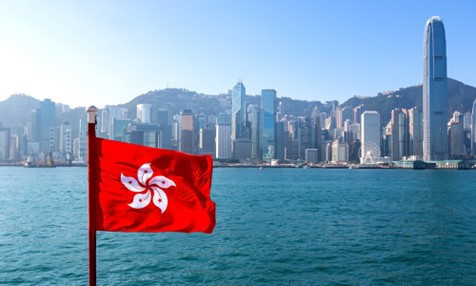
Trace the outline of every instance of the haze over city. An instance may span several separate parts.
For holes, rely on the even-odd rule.
[[[139,3],[110,1],[94,2],[90,1],[72,2],[49,1],[35,2],[3,1],[0,5],[0,35],[3,40],[0,49],[0,74],[2,81],[0,88],[0,101],[8,98],[11,94],[24,93],[40,99],[47,98],[74,106],[120,104],[148,91],[170,87],[184,88],[207,94],[225,93],[239,78],[246,82],[248,94],[260,94],[262,89],[271,88],[277,90],[279,97],[326,101],[334,99],[342,102],[354,95],[373,96],[382,91],[422,83],[422,45],[423,23],[433,15],[440,15],[446,24],[447,38],[448,76],[476,87],[476,59],[471,56],[476,42],[476,30],[467,25],[473,16],[476,6],[472,1],[445,2],[441,1],[401,1],[393,3],[361,2],[344,1],[337,4],[330,1],[312,2],[262,2],[242,1],[231,4],[216,1],[150,2]]]

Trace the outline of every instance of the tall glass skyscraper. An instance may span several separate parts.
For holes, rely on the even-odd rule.
[[[252,144],[249,141],[250,133],[246,123],[247,122],[245,98],[246,94],[246,88],[240,80],[232,89],[232,120],[231,129],[232,151],[234,158],[240,159],[241,158],[249,158],[248,154],[241,154],[242,152],[238,150],[248,149],[248,145]],[[252,152],[250,147],[248,151]]]
[[[423,55],[423,154],[423,160],[428,161],[448,159],[448,139],[447,130],[448,114],[447,67],[445,31],[443,23],[440,17],[433,16],[427,21],[424,32]]]
[[[246,107],[245,103],[246,89],[243,83],[240,81],[232,88],[232,139],[233,141],[237,139],[243,138],[244,135],[248,135],[246,128]]]
[[[275,128],[276,116],[276,91],[272,89],[268,89],[266,90],[262,90],[261,101],[261,118],[260,122],[261,128],[261,134],[260,145],[261,153],[263,160],[268,161],[272,159],[276,158],[275,152],[276,148],[275,142],[276,140]]]

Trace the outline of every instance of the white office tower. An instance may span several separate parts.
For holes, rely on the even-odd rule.
[[[137,112],[136,118],[138,119],[140,123],[151,123],[151,104],[138,104],[136,108]]]
[[[216,150],[215,154],[217,159],[227,159],[231,158],[232,153],[231,152],[232,141],[231,140],[231,114],[222,113],[217,116],[216,123],[216,142],[215,146]]]
[[[360,160],[361,164],[374,164],[378,162],[380,158],[380,137],[381,139],[380,130],[380,114],[376,111],[365,111],[361,116],[361,125],[362,129],[361,134],[361,145]]]

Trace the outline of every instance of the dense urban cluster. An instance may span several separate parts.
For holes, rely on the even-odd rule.
[[[152,104],[146,103],[137,104],[134,110],[117,106],[108,106],[98,112],[97,121],[97,133],[100,137],[158,148],[172,149],[194,154],[210,154],[219,163],[254,165],[259,164],[277,165],[306,163],[310,165],[325,164],[343,165],[353,163],[365,165],[388,164],[405,167],[424,162],[442,166],[459,167],[474,158],[476,154],[476,99],[470,112],[463,113],[456,110],[448,121],[448,97],[445,29],[440,17],[431,17],[425,27],[423,65],[424,69],[423,88],[423,108],[398,108],[391,111],[390,121],[382,126],[380,115],[377,111],[369,110],[362,104],[356,106],[340,105],[338,101],[329,101],[313,108],[309,114],[302,116],[285,114],[283,102],[277,98],[276,89],[262,89],[259,102],[247,102],[246,87],[241,80],[226,94],[220,97],[222,111],[215,114],[195,113],[190,109],[186,109],[175,115],[167,108],[154,108]],[[66,122],[58,124],[55,114],[59,106],[47,98],[32,112],[31,123],[14,129],[0,126],[0,161],[6,163],[28,162],[34,164],[46,164],[53,162],[60,164],[85,164],[87,154],[87,125],[84,118],[73,124]]]

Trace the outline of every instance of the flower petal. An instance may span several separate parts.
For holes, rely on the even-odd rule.
[[[146,163],[141,166],[138,171],[138,178],[139,182],[143,185],[146,185],[146,181],[153,175],[153,171],[150,166],[150,163]]]
[[[154,177],[150,180],[149,185],[156,185],[160,187],[165,189],[170,187],[172,186],[176,187],[176,185],[174,181],[163,176],[157,176],[155,177]]]
[[[136,179],[132,177],[124,176],[121,172],[121,181],[124,185],[127,188],[131,191],[136,192],[141,192],[145,190],[145,188],[139,185]]]
[[[136,194],[134,197],[133,202],[128,205],[131,207],[137,209],[141,209],[145,207],[150,204],[151,199],[151,195],[150,191],[148,191],[144,194]]]
[[[168,203],[168,199],[166,193],[159,188],[154,186],[152,186],[153,192],[154,190],[153,200],[152,200],[155,205],[160,209],[161,209],[161,212],[164,213],[167,207]]]

